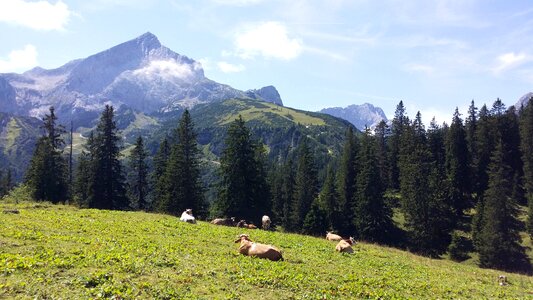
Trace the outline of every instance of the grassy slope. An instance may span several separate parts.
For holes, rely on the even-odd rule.
[[[355,246],[356,254],[342,255],[334,251],[334,243],[321,239],[297,235],[214,226],[203,222],[193,225],[180,222],[175,217],[137,212],[82,210],[67,206],[54,206],[30,204],[3,204],[0,210],[17,207],[21,214],[0,214],[0,298],[109,298],[117,294],[127,298],[157,298],[252,299],[259,297],[266,299],[313,298],[476,298],[522,298],[533,297],[533,278],[514,274],[507,274],[509,285],[500,287],[496,282],[500,271],[486,270],[442,260],[427,259],[397,250],[361,243]],[[241,256],[237,252],[238,245],[233,243],[235,236],[245,230],[253,240],[274,244],[283,250],[285,262],[274,262]]]

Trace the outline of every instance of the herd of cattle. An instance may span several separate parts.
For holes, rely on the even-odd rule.
[[[234,243],[240,243],[239,252],[244,255],[268,259],[274,261],[283,260],[282,254],[280,250],[273,246],[253,242],[247,234],[240,234]],[[335,248],[337,252],[346,253],[353,253],[352,245],[355,245],[355,240],[351,237],[345,239],[338,235],[328,231],[325,238],[330,241],[334,241],[338,242]],[[235,226],[240,228],[257,229],[257,226],[251,223],[249,225],[244,219],[237,222],[233,216],[232,218],[218,218],[211,221],[211,224],[229,226]],[[195,224],[196,222],[191,209],[187,209],[181,215],[180,220],[186,222]],[[266,215],[262,217],[262,222],[261,227],[265,230],[270,230],[271,226],[271,219]]]

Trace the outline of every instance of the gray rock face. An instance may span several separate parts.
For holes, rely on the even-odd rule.
[[[526,106],[527,105],[531,98],[533,98],[533,92],[529,92],[521,97],[515,105],[515,107],[518,111],[522,106]]]
[[[364,130],[365,126],[371,128],[375,127],[381,120],[388,121],[386,116],[381,108],[373,106],[373,104],[365,103],[361,105],[351,105],[345,108],[338,107],[328,108],[323,109],[319,112],[324,113],[347,120],[355,126],[360,130]]]
[[[278,105],[283,106],[283,103],[280,95],[276,88],[273,86],[267,86],[260,89],[249,90],[245,92],[247,96],[253,99],[261,99],[268,102],[271,102]]]
[[[190,108],[197,104],[224,100],[231,98],[251,98],[247,93],[213,81],[205,77],[201,64],[187,57],[174,52],[161,44],[155,35],[148,32],[136,38],[86,58],[72,61],[57,69],[48,70],[38,67],[21,74],[0,74],[0,111],[23,115],[39,117],[48,111],[49,106],[53,105],[59,117],[65,120],[76,119],[88,121],[108,103],[117,107],[124,105],[145,113],[170,111],[186,107]],[[266,100],[272,99],[281,103],[281,99],[275,88],[267,87],[254,92],[253,99]]]

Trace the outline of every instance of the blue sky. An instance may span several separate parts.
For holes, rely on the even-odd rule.
[[[411,117],[420,110],[426,125],[434,115],[439,122],[450,120],[456,106],[464,115],[472,98],[479,107],[484,103],[491,104],[498,96],[510,107],[522,95],[533,90],[533,3],[529,1],[455,0],[416,1],[402,0],[367,1],[363,0],[156,0],[61,0],[0,0],[0,72],[22,72],[38,65],[47,68],[55,68],[73,59],[86,57],[149,31],[157,35],[162,44],[177,52],[202,62],[207,77],[243,90],[270,85],[277,86],[286,106],[315,111],[325,107],[344,106],[368,102],[383,108],[388,117],[392,116],[398,101],[403,100]]]

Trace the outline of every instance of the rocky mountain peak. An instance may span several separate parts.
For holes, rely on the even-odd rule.
[[[344,108],[340,107],[335,107],[322,109],[320,112],[344,119],[355,125],[358,129],[362,130],[366,127],[372,128],[376,126],[382,119],[387,123],[387,118],[385,114],[382,109],[373,105],[368,103],[365,103],[360,105],[350,105]]]
[[[271,102],[281,106],[283,106],[283,103],[281,97],[279,93],[275,87],[270,85],[271,86],[266,86],[259,89],[246,90],[245,95],[253,99],[261,99],[265,101]]]

